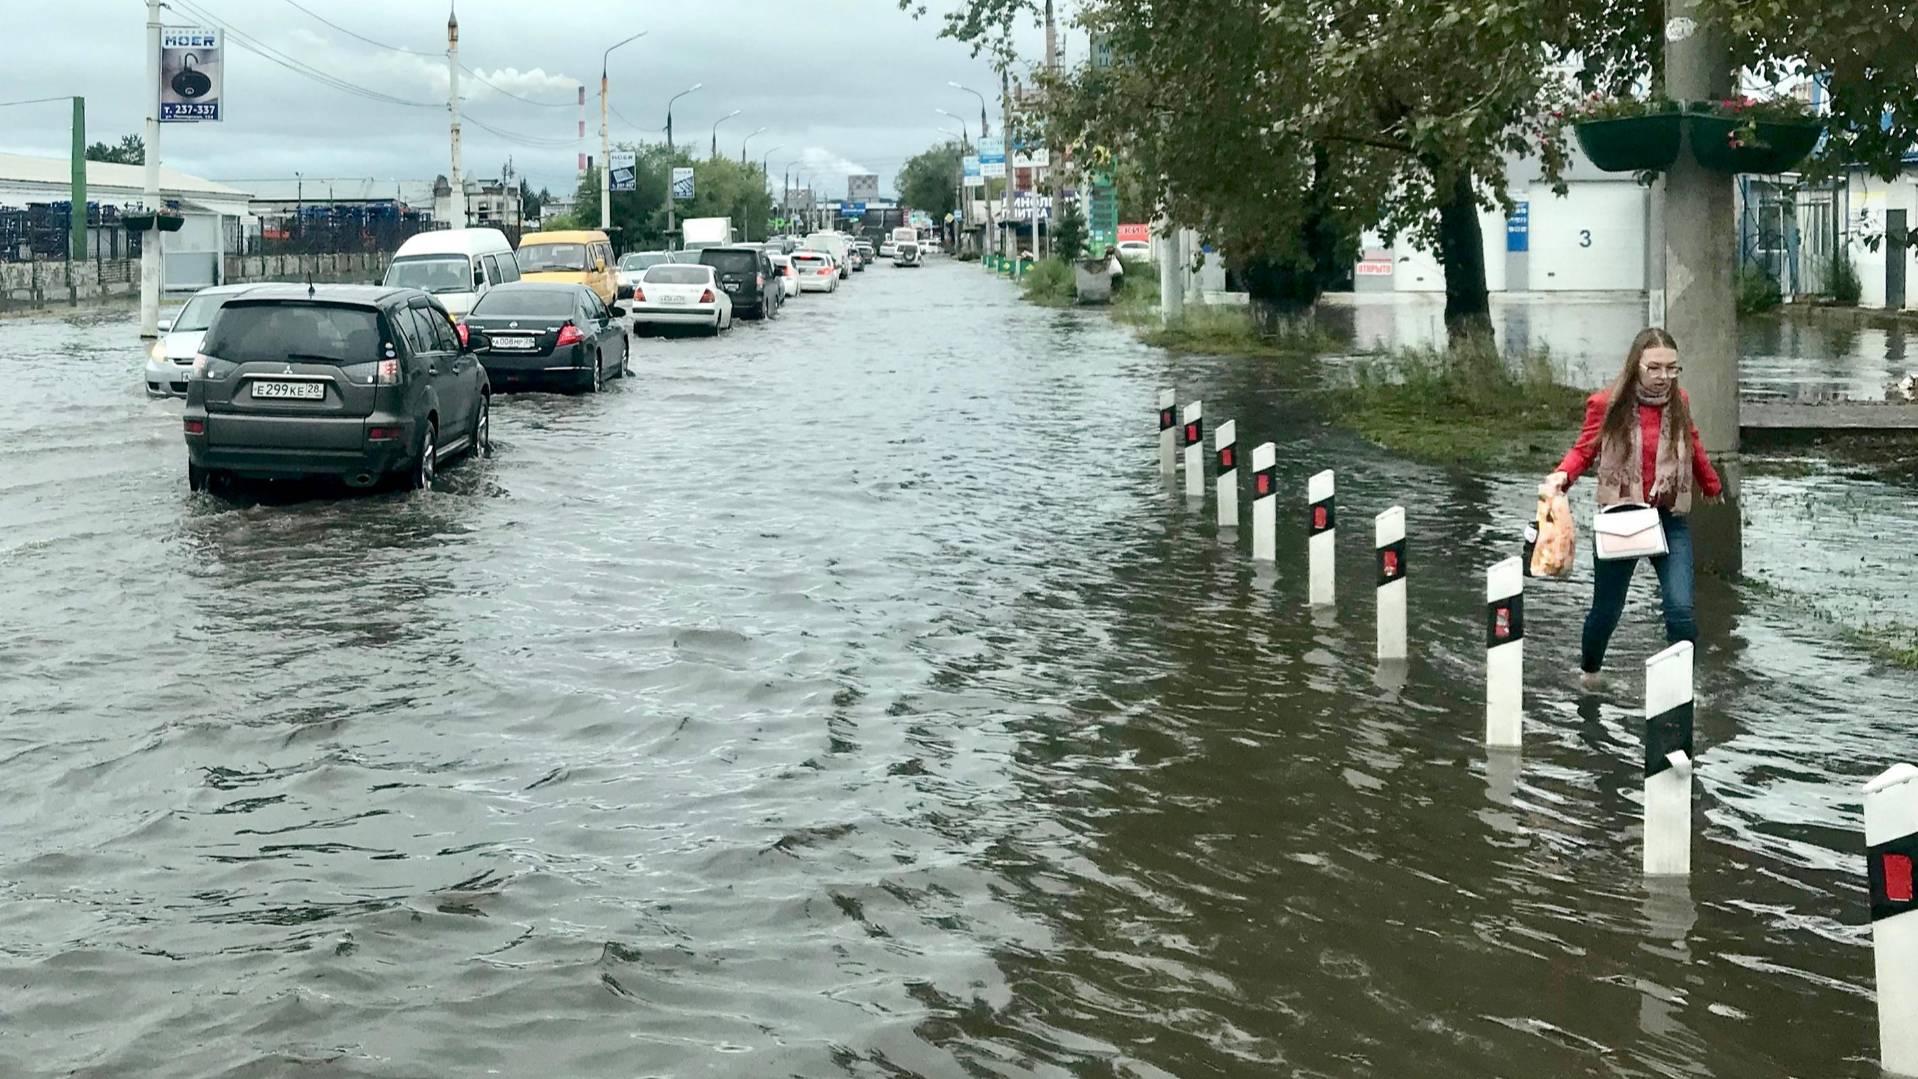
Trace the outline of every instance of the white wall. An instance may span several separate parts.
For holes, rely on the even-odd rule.
[[[1854,171],[1850,177],[1849,218],[1839,226],[1849,234],[1849,250],[1861,283],[1860,307],[1883,308],[1886,302],[1885,281],[1886,248],[1881,239],[1875,252],[1865,242],[1866,237],[1883,237],[1887,209],[1906,209],[1907,226],[1918,231],[1918,174],[1909,169],[1891,183]],[[1918,261],[1906,252],[1906,309],[1918,309]]]
[[[1546,184],[1535,184],[1526,195],[1530,202],[1529,289],[1536,291],[1635,291],[1645,289],[1647,189],[1630,182],[1573,182],[1564,197],[1556,196]]]
[[[1394,269],[1391,285],[1396,292],[1443,292],[1445,284],[1444,274],[1435,252],[1418,247],[1409,238],[1401,237],[1393,249]],[[1502,211],[1482,211],[1479,216],[1486,267],[1487,288],[1492,291],[1503,291],[1506,286],[1505,244],[1505,225]],[[1365,247],[1376,245],[1376,236],[1368,232]]]

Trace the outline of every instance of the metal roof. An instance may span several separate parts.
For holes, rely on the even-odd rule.
[[[244,187],[255,201],[274,202],[365,202],[398,201],[417,208],[431,208],[435,197],[433,179],[422,180],[358,177],[308,177],[297,177],[248,179],[225,181]]]
[[[50,187],[58,190],[49,192],[50,197],[61,199],[70,197],[71,163],[67,158],[0,153],[0,189]],[[145,184],[145,166],[88,161],[86,171],[89,199],[97,199],[102,193],[112,198],[142,195]],[[163,196],[174,198],[204,196],[222,200],[247,199],[250,192],[186,173],[162,164],[159,170],[159,185]]]

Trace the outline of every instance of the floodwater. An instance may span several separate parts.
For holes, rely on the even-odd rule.
[[[1488,754],[1482,740],[1482,570],[1515,549],[1529,478],[1464,474],[1398,462],[1299,410],[1285,366],[1165,356],[1097,313],[1035,309],[977,268],[941,261],[914,273],[883,266],[715,340],[641,340],[635,377],[596,397],[519,396],[495,409],[496,456],[451,467],[433,492],[230,504],[187,493],[176,405],[144,401],[127,318],[0,323],[6,389],[0,415],[0,1076],[322,1076],[1874,1076],[1876,1055],[1858,784],[1893,761],[1918,757],[1912,676],[1872,667],[1818,622],[1754,589],[1701,581],[1695,875],[1649,888],[1639,875],[1639,663],[1659,647],[1649,587],[1634,593],[1605,699],[1580,701],[1570,679],[1588,576],[1532,587],[1525,753]],[[1156,475],[1154,400],[1165,384],[1237,423],[1242,447],[1275,439],[1286,498],[1274,568]],[[1373,660],[1369,518],[1394,502],[1409,510],[1413,661],[1384,671]],[[1305,477],[1339,468],[1339,609],[1303,607]],[[1788,573],[1823,524],[1786,516],[1754,526],[1754,568]],[[1788,505],[1811,481],[1759,477],[1747,500]]]
[[[1807,402],[1837,399],[1876,401],[1886,399],[1888,385],[1918,372],[1918,337],[1906,327],[1856,325],[1841,313],[1813,321],[1776,314],[1741,319],[1738,327],[1741,385],[1747,398]],[[1491,311],[1496,335],[1507,352],[1525,352],[1543,345],[1570,384],[1594,388],[1609,384],[1622,361],[1625,346],[1647,321],[1646,299],[1641,295],[1610,293],[1493,294]],[[1320,318],[1362,348],[1443,341],[1443,295],[1393,293],[1340,295],[1321,307]]]

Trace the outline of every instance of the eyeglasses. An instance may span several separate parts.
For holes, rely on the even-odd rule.
[[[1648,365],[1640,368],[1645,375],[1652,376],[1675,377],[1682,373],[1683,369],[1681,365],[1666,366],[1662,365]]]

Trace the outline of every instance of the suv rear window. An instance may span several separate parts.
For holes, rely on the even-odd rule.
[[[215,320],[201,350],[232,363],[268,361],[284,362],[297,356],[301,361],[349,364],[375,362],[383,356],[383,335],[379,315],[373,308],[298,301],[275,302],[228,302]]]
[[[707,249],[701,252],[699,261],[703,264],[713,267],[720,272],[745,274],[749,275],[757,273],[759,269],[760,254],[756,251]]]
[[[577,298],[574,293],[554,290],[520,288],[516,289],[496,289],[485,294],[471,311],[473,315],[504,317],[522,316],[570,318],[575,312]]]

